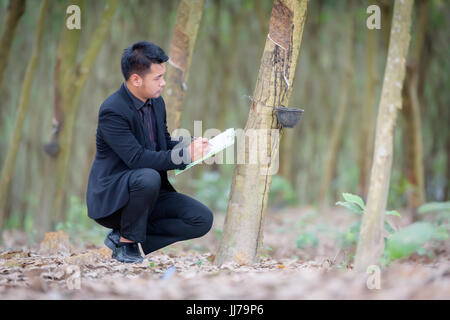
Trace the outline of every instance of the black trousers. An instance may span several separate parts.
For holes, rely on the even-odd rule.
[[[189,196],[184,194],[167,190],[161,187],[161,179],[159,174],[156,170],[148,168],[134,169],[129,180],[129,201],[124,207],[109,216],[94,220],[105,227],[119,230],[122,237],[140,243],[145,254],[152,252],[178,241],[200,237],[206,234],[211,228],[213,220],[213,214],[209,208],[200,202]]]

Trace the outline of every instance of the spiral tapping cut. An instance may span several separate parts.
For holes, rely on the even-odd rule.
[[[290,85],[288,80],[286,76],[286,64],[287,56],[286,58],[287,53],[287,49],[282,46],[271,38],[270,34],[267,35],[267,36],[269,40],[271,40],[274,44],[278,46],[284,50],[284,55],[283,72],[283,77],[286,83],[288,90],[290,86]]]

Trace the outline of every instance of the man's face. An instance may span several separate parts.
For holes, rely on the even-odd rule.
[[[150,69],[151,71],[147,73],[142,77],[135,74],[132,75],[132,82],[135,87],[137,92],[141,98],[147,99],[152,98],[156,98],[160,96],[164,87],[166,83],[163,77],[166,71],[165,63],[158,64],[152,63]]]

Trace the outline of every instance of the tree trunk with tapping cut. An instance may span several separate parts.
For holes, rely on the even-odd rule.
[[[250,264],[256,262],[262,246],[265,209],[271,182],[271,174],[276,173],[278,164],[279,133],[281,126],[277,120],[277,113],[273,107],[289,104],[306,16],[307,0],[275,0],[271,14],[269,29],[269,33],[266,40],[260,68],[246,126],[242,134],[237,133],[237,152],[238,164],[235,166],[222,239],[214,263],[219,265],[228,262],[236,262],[240,264]],[[253,132],[259,133],[257,143],[242,143],[247,135],[251,136]],[[241,164],[243,159],[239,160],[240,156],[245,159],[245,163]],[[262,150],[266,151],[261,155]]]

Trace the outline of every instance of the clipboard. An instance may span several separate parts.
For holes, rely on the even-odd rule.
[[[176,169],[174,170],[175,176],[185,171],[206,159],[211,157],[230,146],[234,144],[235,139],[235,132],[234,128],[230,128],[211,139],[209,142],[211,145],[211,150],[203,157],[193,162],[186,166],[184,170]]]

